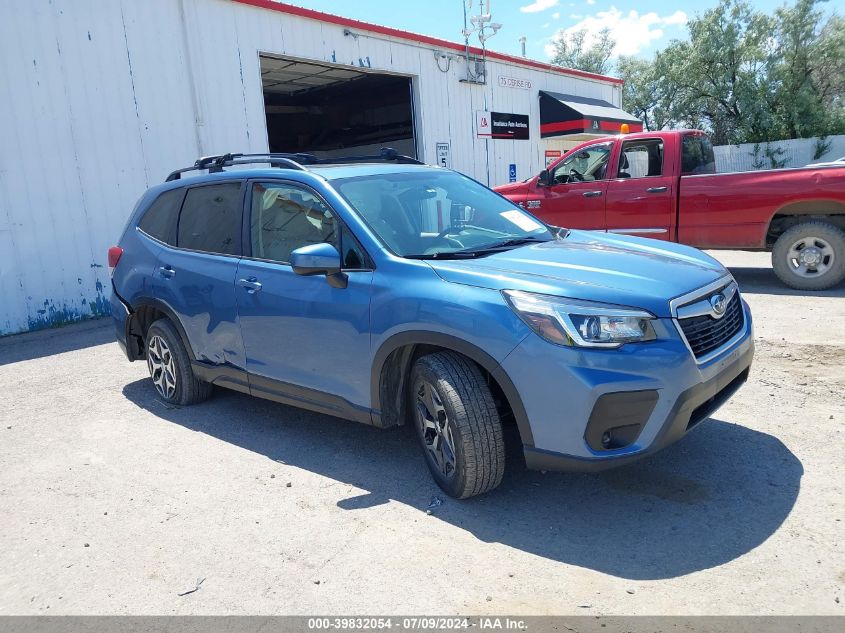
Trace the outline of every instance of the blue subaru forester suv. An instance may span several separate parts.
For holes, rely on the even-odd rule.
[[[208,399],[215,385],[383,428],[413,423],[433,479],[450,495],[463,498],[489,491],[500,483],[505,465],[504,426],[515,424],[528,468],[594,470],[628,463],[676,441],[728,399],[746,381],[753,356],[752,317],[731,276],[716,260],[690,247],[645,239],[548,227],[506,199],[466,176],[385,151],[377,160],[333,159],[334,165],[309,155],[228,155],[202,159],[147,191],[139,201],[118,244],[108,252],[114,287],[111,302],[118,340],[129,360],[146,360],[158,397],[180,406]],[[208,172],[186,178],[189,170]]]

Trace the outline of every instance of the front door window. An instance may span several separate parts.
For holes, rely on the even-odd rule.
[[[587,147],[573,154],[565,159],[554,168],[551,181],[554,185],[577,182],[604,180],[606,176],[607,165],[612,145],[611,143],[603,143]]]

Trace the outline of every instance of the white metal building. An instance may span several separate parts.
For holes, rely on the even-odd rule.
[[[482,51],[455,43],[264,0],[5,0],[0,5],[0,290],[0,335],[47,327],[108,312],[109,282],[105,251],[118,239],[130,210],[145,188],[161,182],[170,170],[192,164],[198,156],[231,152],[306,151],[323,154],[368,152],[388,145],[432,163],[441,162],[491,185],[527,177],[543,169],[546,150],[561,150],[594,131],[614,129],[613,115],[597,120],[589,108],[620,105],[621,81],[488,51],[482,60]],[[541,90],[544,99],[578,108],[579,99],[588,105],[582,117],[541,129]]]

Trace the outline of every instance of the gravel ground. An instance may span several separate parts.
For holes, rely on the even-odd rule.
[[[426,515],[432,497],[444,498],[430,478],[409,429],[387,432],[219,390],[211,401],[189,409],[170,408],[156,399],[142,363],[126,363],[113,339],[109,323],[101,321],[0,340],[0,614],[445,614],[845,614],[845,578],[842,431],[845,414],[845,289],[810,294],[788,291],[774,279],[765,254],[717,253],[732,268],[755,314],[758,352],[750,381],[734,399],[682,441],[646,461],[603,474],[543,474],[510,467],[500,490],[462,503],[449,499]]]

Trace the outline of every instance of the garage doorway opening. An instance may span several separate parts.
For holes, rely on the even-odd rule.
[[[260,60],[269,148],[270,152],[309,152],[321,157],[376,154],[381,147],[391,147],[406,155],[417,158],[411,77],[375,72],[351,66],[335,65],[260,54]]]

